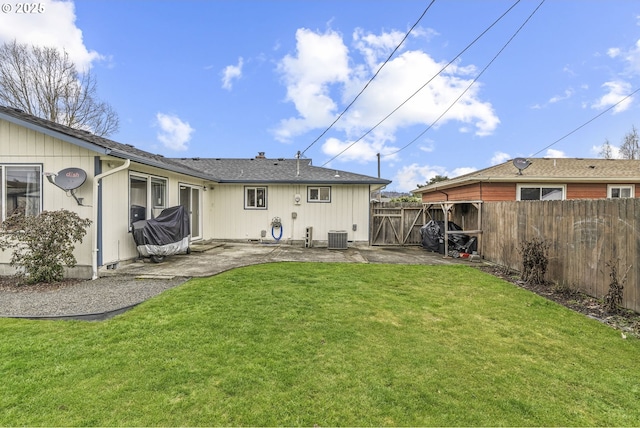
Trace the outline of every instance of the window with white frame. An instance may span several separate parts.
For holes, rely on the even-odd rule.
[[[517,200],[565,200],[565,185],[528,185],[517,185]]]
[[[607,194],[607,198],[634,198],[634,185],[608,185]]]
[[[315,187],[309,186],[307,194],[307,202],[331,202],[331,187],[327,186],[321,186]]]
[[[130,223],[140,220],[151,218],[155,218],[166,206],[167,196],[167,179],[138,173],[130,173],[129,195],[130,217]]]
[[[0,217],[3,220],[15,213],[21,213],[31,216],[40,214],[42,205],[41,199],[42,177],[42,167],[39,165],[0,165]]]
[[[267,205],[267,187],[245,187],[245,196],[244,209],[266,209]]]

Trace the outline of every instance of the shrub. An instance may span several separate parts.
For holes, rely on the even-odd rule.
[[[80,218],[76,213],[65,210],[58,211],[45,211],[36,216],[26,216],[21,213],[14,214],[5,220],[0,231],[0,248],[3,252],[8,249],[14,251],[10,262],[11,266],[19,268],[18,275],[25,275],[27,283],[54,282],[64,278],[64,266],[73,267],[77,264],[73,252],[76,242],[81,242],[86,232],[86,228],[91,224],[91,220]]]
[[[534,238],[530,241],[524,241],[518,249],[519,253],[522,255],[523,267],[521,278],[525,283],[534,285],[541,284],[545,284],[548,282],[544,279],[548,265],[548,259],[547,257],[549,246],[550,245],[540,238]]]
[[[611,280],[608,292],[604,299],[604,304],[605,308],[609,313],[614,314],[618,312],[622,304],[623,298],[624,285],[626,281],[629,270],[631,266],[628,267],[622,278],[618,278],[619,275],[618,270],[618,260],[611,260],[605,264],[610,268],[610,276]]]

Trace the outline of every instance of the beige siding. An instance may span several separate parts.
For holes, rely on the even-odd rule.
[[[128,182],[129,172],[125,170],[103,178],[100,185],[102,196],[102,259],[103,265],[110,265],[119,261],[137,257],[137,253],[129,228],[128,222],[129,216],[128,209]],[[102,173],[119,166],[123,164],[121,159],[108,162],[112,167],[107,166],[107,162],[102,162]]]
[[[76,190],[76,196],[83,199],[84,206],[79,206],[73,197],[50,183],[43,176],[41,190],[43,210],[55,210],[64,209],[75,212],[83,218],[92,218],[92,182],[91,178],[94,167],[94,159],[95,153],[80,147],[72,145],[41,133],[16,125],[6,121],[0,120],[0,164],[37,164],[42,165],[42,173],[51,172],[56,173],[65,168],[72,167],[80,168],[86,171],[88,175],[86,182]],[[87,231],[85,238],[82,243],[76,245],[75,255],[80,269],[91,266],[92,251],[91,247],[92,225]],[[11,254],[0,252],[0,263],[8,263]]]
[[[111,176],[107,176],[102,180],[103,194],[103,226],[102,230],[103,242],[103,265],[109,265],[121,261],[137,258],[138,254],[133,238],[129,230],[129,177],[131,173],[135,173],[167,179],[167,207],[179,205],[179,186],[184,183],[201,189],[200,195],[202,199],[200,213],[206,217],[205,208],[210,205],[211,191],[203,191],[207,184],[202,180],[156,168],[138,164],[132,164],[129,171],[122,171]],[[203,239],[211,239],[211,225],[208,219],[202,218]],[[122,160],[117,160],[110,163],[115,167],[121,164]],[[103,172],[108,170],[107,162],[103,162]]]
[[[213,191],[215,199],[213,206],[213,238],[225,240],[260,240],[262,231],[266,232],[266,240],[273,241],[271,222],[276,216],[281,218],[283,228],[282,241],[304,241],[307,227],[313,227],[313,241],[326,241],[330,230],[348,230],[348,240],[361,242],[368,241],[369,213],[369,187],[365,185],[357,186],[331,185],[331,203],[307,203],[307,185],[268,185],[267,209],[263,210],[244,209],[244,190],[246,186],[242,184],[218,184]],[[301,199],[299,204],[295,204],[295,195],[300,195]],[[353,224],[357,225],[357,231],[352,230]],[[275,230],[275,236],[279,237],[279,231]],[[296,219],[292,218],[295,211]]]

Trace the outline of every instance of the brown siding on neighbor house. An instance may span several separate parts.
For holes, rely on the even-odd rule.
[[[569,183],[566,187],[566,199],[599,199],[607,197],[607,184],[603,183]]]
[[[467,201],[480,200],[481,194],[480,184],[476,183],[474,184],[466,185],[423,194],[422,202],[460,201]]]
[[[487,202],[502,201],[516,201],[516,183],[482,183],[482,200]]]
[[[480,200],[492,202],[493,201],[512,201],[516,200],[516,187],[515,183],[488,183],[476,183],[443,190],[442,192],[436,191],[422,194],[422,201],[425,203],[431,202],[452,201],[480,201]]]

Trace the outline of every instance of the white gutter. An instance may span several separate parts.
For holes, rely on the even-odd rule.
[[[98,248],[98,229],[99,225],[97,220],[98,218],[98,190],[101,179],[125,169],[129,168],[131,161],[130,159],[126,159],[123,165],[110,170],[104,173],[95,176],[93,180],[93,201],[92,205],[94,222],[92,244],[93,248],[92,255],[92,268],[93,270],[92,281],[99,278],[98,274],[97,257],[99,249]]]

